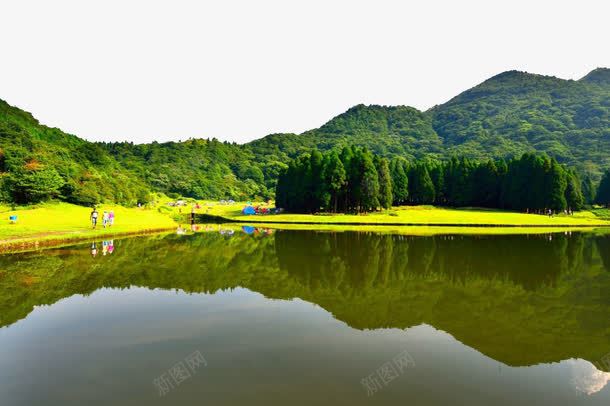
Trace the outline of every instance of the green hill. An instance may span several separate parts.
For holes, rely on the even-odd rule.
[[[0,201],[33,202],[53,197],[79,204],[92,204],[104,201],[111,201],[127,205],[134,205],[138,202],[147,202],[151,190],[202,198],[228,197],[241,198],[270,195],[264,183],[265,176],[261,170],[265,166],[252,163],[252,153],[242,146],[211,140],[190,140],[183,142],[156,143],[136,145],[132,143],[93,143],[40,124],[32,115],[0,100]],[[278,175],[267,171],[267,178],[272,179]]]
[[[401,106],[366,106],[361,104],[351,108],[344,113],[339,115],[317,129],[310,130],[299,135],[291,134],[274,134],[252,142],[247,145],[259,158],[264,159],[270,155],[273,159],[282,160],[286,157],[294,157],[313,147],[324,150],[351,145],[364,146],[380,155],[389,156],[403,156],[408,159],[420,158],[428,155],[438,158],[442,158],[444,153],[443,141],[436,133],[432,125],[431,116],[411,107]]]
[[[543,152],[579,169],[581,173],[590,173],[598,180],[602,169],[610,166],[610,69],[601,68],[593,71],[579,81],[567,80],[515,71],[504,72],[457,96],[446,103],[435,107],[426,112],[403,106],[355,106],[318,128],[299,135],[289,134],[275,134],[250,143],[253,152],[263,159],[270,154],[281,160],[286,154],[293,157],[313,146],[323,150],[338,146],[351,145],[365,146],[379,154],[389,156],[401,155],[409,159],[427,156],[443,159],[453,155],[461,155],[475,159],[518,156],[526,152]]]
[[[131,204],[148,193],[148,187],[142,180],[134,176],[127,170],[104,149],[97,144],[89,142],[55,128],[50,128],[42,125],[31,115],[0,100],[0,200],[15,200],[18,204],[57,196],[72,202],[85,204],[101,200],[109,200],[125,204]]]
[[[425,112],[407,106],[355,106],[318,128],[299,134],[272,134],[244,145],[201,139],[176,142],[135,145],[131,143],[92,143],[41,124],[29,114],[0,100],[0,200],[33,201],[56,196],[68,201],[85,204],[107,200],[128,204],[146,200],[150,190],[201,198],[233,198],[272,197],[278,175],[289,160],[315,147],[324,150],[350,145],[365,146],[377,154],[390,157],[402,156],[410,160],[422,158],[446,159],[457,154],[476,159],[514,157],[526,152],[543,152],[598,181],[604,168],[610,168],[610,69],[598,68],[577,81],[513,71],[502,73]]]
[[[600,177],[600,168],[610,166],[610,82],[608,69],[597,69],[578,81],[566,80],[514,71],[502,73],[430,110],[435,131],[443,139],[446,153],[476,157],[516,155],[533,151],[544,152],[555,157],[561,162],[577,167],[582,172],[591,172],[596,177]]]

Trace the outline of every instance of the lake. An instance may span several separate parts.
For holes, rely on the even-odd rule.
[[[213,226],[204,232],[187,235],[170,234],[91,242],[41,251],[0,256],[0,405],[271,405],[406,405],[610,405],[610,236],[597,233],[564,232],[535,235],[452,235],[420,236],[365,232],[325,232]]]

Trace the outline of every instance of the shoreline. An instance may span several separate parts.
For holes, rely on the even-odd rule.
[[[462,209],[452,209],[421,206],[408,207],[398,206],[387,212],[359,216],[335,214],[316,215],[283,213],[279,214],[243,216],[241,210],[243,203],[229,205],[217,205],[211,202],[201,202],[207,213],[195,213],[195,223],[199,225],[212,224],[313,230],[334,231],[392,232],[417,235],[442,234],[525,234],[570,231],[591,231],[597,229],[610,229],[610,221],[597,217],[592,212],[584,212],[574,217],[557,216],[553,218],[518,213],[482,210],[474,208]],[[2,211],[4,217],[16,212],[20,218],[17,224],[10,224],[8,218],[0,219],[0,255],[41,249],[82,242],[176,231],[179,224],[190,224],[191,213],[180,213],[179,209],[162,210],[163,202],[158,207],[144,209],[105,205],[99,209],[114,209],[121,221],[116,228],[92,230],[83,226],[84,219],[88,218],[90,208],[63,203],[50,203],[15,211]]]
[[[223,219],[223,221],[195,223],[199,225],[209,224],[241,226],[256,225],[279,229],[287,225],[286,230],[308,230],[331,231],[395,232],[406,231],[408,235],[423,236],[441,234],[456,234],[455,230],[450,230],[458,228],[457,234],[466,234],[497,235],[496,231],[503,229],[511,230],[510,234],[531,234],[537,230],[541,233],[574,232],[592,231],[596,229],[610,229],[610,224],[604,225],[513,225],[491,224],[484,225],[464,224],[417,224],[395,223],[342,223],[330,222],[322,223],[318,222],[262,221],[246,221],[222,218],[217,216],[217,220]],[[60,233],[52,237],[36,235],[10,240],[0,240],[0,255],[12,254],[35,251],[41,249],[60,247],[66,245],[81,243],[92,240],[143,236],[157,234],[166,234],[175,231],[175,227],[162,227],[128,231],[110,232],[101,232],[97,234],[78,235],[73,232]],[[522,227],[526,232],[521,233],[516,230]],[[300,226],[314,226],[312,227],[298,227]],[[345,228],[334,228],[343,226]],[[476,232],[486,230],[481,233]]]
[[[56,247],[68,244],[83,242],[87,240],[94,240],[105,239],[110,237],[114,238],[131,237],[155,234],[159,234],[176,230],[172,228],[163,227],[129,231],[109,232],[101,232],[100,234],[74,235],[74,232],[59,233],[51,238],[46,238],[48,235],[41,237],[36,235],[15,239],[14,241],[8,240],[0,240],[0,254],[9,254],[32,251],[40,249]]]
[[[368,221],[322,221],[288,220],[273,218],[276,215],[264,215],[263,218],[235,218],[219,215],[197,214],[196,219],[208,220],[197,222],[198,224],[213,223],[220,224],[224,223],[257,224],[269,224],[322,225],[345,226],[379,226],[438,227],[490,228],[503,227],[512,228],[599,228],[610,227],[610,222],[602,220],[598,223],[588,224],[586,222],[578,223],[559,223],[555,224],[535,223],[526,224],[516,223],[460,223],[438,222],[390,222],[384,221],[378,222]]]

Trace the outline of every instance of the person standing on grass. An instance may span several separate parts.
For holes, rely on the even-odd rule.
[[[109,218],[108,216],[108,212],[104,210],[102,219],[103,221],[103,226],[105,229],[108,223]]]
[[[98,216],[98,213],[95,207],[93,207],[93,209],[90,215],[90,219],[94,230],[96,228]]]
[[[112,210],[110,210],[108,216],[108,220],[110,228],[114,223],[114,211]]]

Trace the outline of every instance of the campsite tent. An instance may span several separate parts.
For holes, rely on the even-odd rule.
[[[247,206],[243,208],[242,213],[246,215],[252,215],[256,214],[256,210],[251,206]]]
[[[252,234],[257,230],[254,227],[250,226],[242,226],[242,230],[247,234]]]

